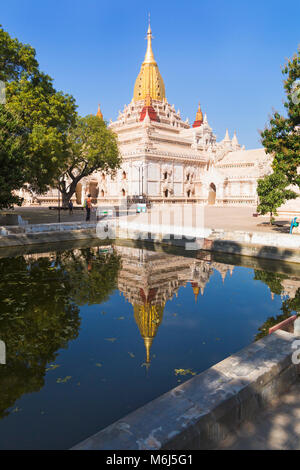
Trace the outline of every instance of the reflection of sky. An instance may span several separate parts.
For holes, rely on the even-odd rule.
[[[178,294],[166,303],[162,323],[158,328],[151,349],[151,366],[147,372],[144,366],[146,348],[133,315],[133,307],[117,289],[112,293],[108,301],[99,305],[83,306],[80,310],[82,321],[78,339],[69,342],[67,349],[59,350],[56,362],[58,368],[47,372],[44,386],[39,392],[26,395],[17,400],[9,417],[0,421],[0,448],[67,448],[99,430],[165,392],[191,376],[175,376],[174,369],[189,369],[199,373],[250,343],[254,339],[258,329],[267,318],[280,313],[281,299],[277,295],[272,302],[269,288],[261,282],[253,280],[254,274],[252,269],[236,267],[231,277],[227,272],[224,284],[219,272],[214,271],[205,287],[203,297],[200,291],[196,302],[191,283],[178,289]],[[56,380],[70,377],[66,383],[58,383]]]

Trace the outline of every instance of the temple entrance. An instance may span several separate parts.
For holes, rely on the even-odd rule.
[[[209,187],[208,200],[208,204],[210,205],[214,205],[216,200],[216,187],[214,183],[211,183]]]
[[[190,198],[191,194],[191,190],[188,190],[187,193],[187,197]]]
[[[80,205],[82,204],[82,184],[80,183],[78,183],[76,187],[76,202],[79,206]]]
[[[167,188],[164,192],[164,196],[167,198],[168,198],[169,192],[169,191]]]
[[[89,185],[89,192],[91,196],[93,204],[94,203],[98,202],[97,201],[98,196],[99,192],[98,183],[97,181],[91,181]]]

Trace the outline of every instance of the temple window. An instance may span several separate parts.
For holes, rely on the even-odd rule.
[[[126,193],[125,189],[122,189],[122,196],[125,197]]]
[[[122,179],[126,180],[127,176],[125,171],[123,171],[122,175]]]
[[[164,172],[164,178],[166,181],[168,177],[168,173],[166,172]]]

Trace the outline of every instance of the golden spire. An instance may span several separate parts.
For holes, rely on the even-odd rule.
[[[197,303],[197,299],[199,294],[200,288],[199,286],[195,285],[193,286],[193,290],[195,298],[195,303]]]
[[[103,119],[103,115],[100,108],[100,104],[98,104],[98,110],[96,116],[100,118],[101,119]]]
[[[158,66],[155,60],[152,48],[152,33],[150,24],[150,20],[147,33],[147,48],[144,60],[142,64],[140,72],[136,80],[134,88],[134,93],[133,100],[136,101],[144,100],[148,94],[153,100],[163,101],[165,98],[165,88],[164,83],[159,71]]]
[[[202,125],[203,121],[203,116],[200,104],[200,102],[199,101],[198,109],[197,111],[195,120],[193,124],[193,128],[200,127]]]
[[[196,118],[195,121],[202,121],[203,123],[203,115],[201,109],[200,103],[199,101],[198,109],[196,114]]]
[[[147,34],[147,50],[145,55],[144,64],[148,63],[149,64],[156,64],[156,63],[152,49],[152,32],[151,27],[149,22],[149,24]]]
[[[147,302],[144,304],[134,304],[134,317],[142,337],[143,338],[146,351],[146,364],[149,365],[150,363],[150,350],[153,340],[162,321],[163,316],[164,304],[158,305],[152,305]]]

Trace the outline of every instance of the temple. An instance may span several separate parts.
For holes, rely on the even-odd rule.
[[[132,101],[121,110],[116,121],[109,124],[110,129],[117,134],[123,163],[115,178],[103,174],[95,174],[85,181],[84,193],[89,191],[97,202],[118,203],[120,198],[144,195],[153,203],[165,202],[182,203],[187,201],[204,204],[227,205],[257,205],[256,189],[257,179],[270,170],[270,160],[263,149],[247,150],[239,144],[236,132],[230,137],[227,129],[224,139],[218,142],[208,121],[207,114],[203,112],[199,103],[192,126],[188,120],[182,121],[180,110],[176,111],[174,105],[168,104],[164,82],[155,59],[152,47],[152,33],[150,24],[147,33],[147,47],[145,57],[134,85]]]
[[[153,203],[169,202],[176,203],[192,202],[196,203],[225,206],[232,205],[257,205],[256,187],[258,178],[269,172],[271,168],[271,160],[263,149],[247,150],[239,144],[236,131],[231,138],[227,129],[224,139],[218,142],[214,133],[209,124],[207,114],[202,111],[200,103],[195,110],[195,117],[191,126],[188,120],[183,120],[179,111],[167,101],[164,82],[155,59],[152,47],[152,34],[150,23],[147,34],[147,47],[145,57],[135,83],[131,102],[120,111],[117,120],[109,123],[109,128],[117,134],[122,162],[122,166],[114,177],[101,172],[97,172],[81,181],[73,198],[74,204],[82,204],[86,194],[91,193],[94,203],[118,204],[121,199],[144,195]],[[42,196],[22,194],[28,202],[47,205],[57,201],[57,190],[53,190]],[[97,117],[104,119],[99,105]]]

